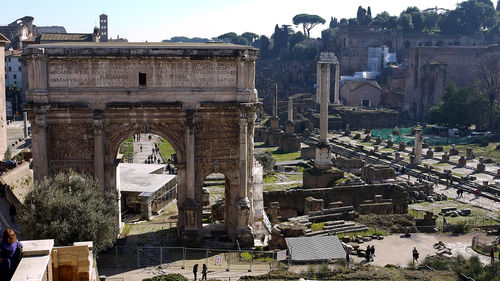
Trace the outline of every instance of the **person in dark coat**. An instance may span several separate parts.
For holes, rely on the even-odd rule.
[[[202,279],[200,280],[207,280],[207,273],[208,269],[206,264],[203,264],[202,269]]]
[[[17,212],[16,207],[12,204],[11,206],[10,204],[9,213],[12,224],[15,220],[15,217]]]
[[[370,260],[371,247],[368,245],[365,252],[365,256],[366,262],[369,262]]]
[[[21,243],[17,241],[16,235],[13,230],[9,229],[5,229],[2,234],[2,238],[0,244],[0,281],[10,280],[14,273],[18,265],[19,261],[20,260],[16,260],[15,254],[17,249],[23,247]]]
[[[413,257],[413,261],[414,263],[417,262],[418,264],[419,254],[417,250],[415,246],[412,252]]]
[[[371,246],[370,261],[374,261],[374,257],[375,251],[374,245]]]
[[[193,269],[194,281],[198,280],[197,279],[198,264],[195,264],[193,267]]]

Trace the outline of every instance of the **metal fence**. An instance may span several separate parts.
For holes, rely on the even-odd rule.
[[[128,246],[116,246],[100,253],[97,258],[98,267],[114,267],[141,268],[155,266],[161,266],[165,269],[186,269],[193,268],[194,264],[199,264],[200,269],[202,264],[206,264],[211,271],[266,271],[286,267],[286,261],[281,262],[277,261],[277,252],[273,251],[256,251],[217,249],[199,248],[171,247],[150,247]]]

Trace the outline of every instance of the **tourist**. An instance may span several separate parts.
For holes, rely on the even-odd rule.
[[[141,145],[140,148],[140,152],[142,152],[143,147]]]
[[[374,261],[375,248],[373,244],[371,247],[371,250],[370,261]]]
[[[479,198],[481,193],[479,189],[480,188],[476,188],[475,193],[475,198]]]
[[[418,251],[417,250],[415,246],[412,252],[413,256],[413,263],[416,263],[414,262],[418,263],[419,255]]]
[[[494,264],[494,260],[495,256],[494,257],[495,253],[494,248],[491,248],[490,250],[490,254],[491,264]]]
[[[348,268],[350,264],[350,257],[351,259],[349,252],[350,251],[346,251],[346,267]]]
[[[207,280],[207,273],[208,269],[206,264],[203,264],[202,271],[202,280]]]
[[[193,267],[193,271],[194,279],[192,280],[196,281],[197,279],[198,264],[195,264]]]
[[[456,192],[457,194],[457,198],[460,198],[460,187],[458,187]]]
[[[13,204],[11,206],[10,204],[9,212],[10,218],[12,223],[14,223],[16,214],[17,213],[16,208]]]
[[[15,234],[13,230],[9,229],[5,229],[2,234],[2,238],[0,244],[0,280],[10,280],[16,269],[20,261],[21,257],[21,253],[23,245],[19,242],[18,242]]]
[[[371,248],[369,244],[366,249],[365,256],[366,262],[369,262],[370,260],[370,258]]]

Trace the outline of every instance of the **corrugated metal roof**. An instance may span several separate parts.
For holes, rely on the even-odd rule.
[[[346,257],[346,253],[338,237],[336,236],[323,236],[319,237],[301,237],[285,238],[291,257],[292,261],[313,261],[320,260],[341,259]]]

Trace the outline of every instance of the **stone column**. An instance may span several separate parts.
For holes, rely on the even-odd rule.
[[[330,64],[326,63],[321,63],[320,65],[321,73],[320,71],[321,79],[320,90],[321,94],[320,111],[320,142],[327,142],[328,126],[328,107],[329,103],[330,81]]]
[[[418,165],[422,163],[422,144],[423,140],[422,129],[416,129],[415,132],[415,143],[414,141],[415,147],[415,154],[414,152],[415,158],[413,159],[415,159],[413,164]]]
[[[240,148],[239,155],[240,153],[240,162],[239,173],[240,179],[239,194],[238,205],[249,205],[249,201],[247,196],[248,182],[248,149],[247,145],[248,123],[248,119],[246,113],[241,113],[239,123],[240,130],[240,134],[239,138]]]
[[[294,122],[293,121],[293,99],[294,98],[290,97],[288,99],[288,121]]]
[[[275,89],[273,99],[273,116],[274,118],[278,118],[278,84],[275,84]]]
[[[186,146],[185,151],[186,155],[185,160],[186,158],[186,199],[195,201],[195,165],[194,160],[195,152],[194,117],[194,110],[188,110],[186,113]]]
[[[48,123],[46,114],[49,108],[42,108],[36,110],[33,128],[34,131],[32,135],[33,164],[34,180],[36,181],[40,181],[49,176],[49,165],[47,151],[47,131]]]
[[[340,104],[339,95],[339,88],[340,70],[340,64],[338,63],[336,64],[335,65],[335,77],[334,100],[334,104]]]
[[[104,157],[105,151],[104,147],[105,145],[103,129],[104,125],[103,124],[103,110],[94,110],[93,114],[94,116],[93,124],[94,128],[94,177],[99,180],[102,185],[104,191],[105,180],[104,175]]]
[[[25,112],[27,111],[23,112],[23,126],[24,138],[27,138],[28,137],[28,133],[27,118],[27,112]]]
[[[320,103],[321,101],[321,88],[320,86],[321,82],[321,78],[320,74],[321,70],[320,68],[320,64],[318,61],[317,65],[316,90],[316,103]]]

